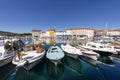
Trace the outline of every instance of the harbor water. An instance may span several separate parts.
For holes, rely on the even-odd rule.
[[[8,64],[0,68],[0,80],[120,80],[120,61],[118,60],[112,60],[109,56],[101,55],[99,57],[96,61],[84,56],[80,56],[76,59],[73,58],[66,55],[65,56],[60,62],[59,62],[57,66],[53,65],[55,64],[53,63],[44,56],[44,58],[40,61],[38,65],[37,65],[29,71],[26,71],[26,70],[22,68],[18,69],[15,69],[15,65],[14,65],[11,63]],[[48,47],[49,49],[50,44],[46,43],[45,46],[46,51],[47,51]],[[59,45],[63,43],[58,43],[55,45]]]

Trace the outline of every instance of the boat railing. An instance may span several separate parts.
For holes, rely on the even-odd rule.
[[[70,51],[73,50],[71,51],[75,53],[78,52],[78,50],[81,50],[74,47],[73,48],[71,47],[72,48],[67,48],[69,52]],[[64,49],[65,49],[65,48],[64,47]]]

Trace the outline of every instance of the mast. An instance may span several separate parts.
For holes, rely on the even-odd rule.
[[[108,27],[108,22],[106,22],[106,31]]]
[[[106,22],[105,31],[105,37],[107,35],[108,23],[109,22]]]

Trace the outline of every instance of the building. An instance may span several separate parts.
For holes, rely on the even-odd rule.
[[[47,38],[51,35],[49,35],[49,31],[46,31],[46,33],[45,37]]]
[[[58,36],[62,36],[66,34],[66,31],[55,31],[55,35]]]
[[[42,31],[40,30],[32,30],[32,38],[34,39],[35,38],[39,38],[42,33]]]
[[[50,29],[49,32],[49,36],[50,38],[54,38],[55,36],[55,29]]]
[[[62,38],[63,39],[67,39],[71,37],[72,36],[65,31],[57,31],[55,32],[56,38],[61,39]]]
[[[43,30],[40,36],[40,38],[45,38],[46,36],[46,32],[44,31]]]
[[[108,30],[103,29],[101,30],[95,30],[95,35],[98,36],[106,36],[108,31]]]
[[[120,30],[109,30],[108,32],[107,30],[107,35],[112,36],[120,36]]]
[[[90,28],[70,28],[65,31],[73,37],[79,38],[83,37],[92,38],[94,35],[94,30]]]
[[[43,36],[47,38],[54,38],[55,36],[55,29],[51,29],[43,33]]]
[[[120,30],[108,30],[102,29],[104,30],[95,30],[95,34],[97,35],[106,36],[118,36],[119,35],[120,37]]]

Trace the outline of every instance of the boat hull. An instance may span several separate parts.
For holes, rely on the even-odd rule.
[[[60,60],[63,58],[64,58],[65,53],[64,55],[64,53],[59,46],[51,46],[48,50],[46,56],[49,60],[55,61]]]
[[[87,50],[91,50],[101,55],[111,55],[115,52],[113,52],[102,50],[101,50],[97,49],[99,50],[90,48],[84,47],[83,48]]]
[[[97,57],[100,55],[98,53],[91,51],[85,50],[87,51],[82,51],[83,55],[84,56],[88,57],[92,59],[97,60]]]
[[[5,59],[1,60],[0,61],[0,67],[1,67],[7,64],[12,61],[13,56]]]
[[[81,50],[71,46],[72,45],[65,44],[67,45],[61,45],[62,50],[66,53],[66,55],[70,57],[75,59],[79,57],[78,56],[82,55]]]
[[[80,56],[78,54],[74,54],[66,53],[66,55],[72,58],[76,59]]]
[[[22,67],[26,70],[30,70],[39,63],[44,56],[45,54],[45,50],[41,53],[38,54],[42,54],[33,58],[20,60],[18,59],[17,61],[18,56],[16,55],[13,59],[12,63],[16,65],[18,66],[16,67]],[[22,63],[21,64],[21,65],[18,64]]]
[[[36,61],[31,63],[27,63],[22,67],[25,69],[29,71],[30,70],[38,64],[41,60],[42,59],[40,59]]]
[[[114,53],[112,52],[105,51],[93,50],[95,52],[100,54],[101,55],[112,55]]]
[[[64,53],[59,46],[51,46],[48,50],[46,55],[46,59],[47,57],[51,62],[55,63],[56,66],[58,62],[59,63],[61,60],[62,59],[64,58]]]

